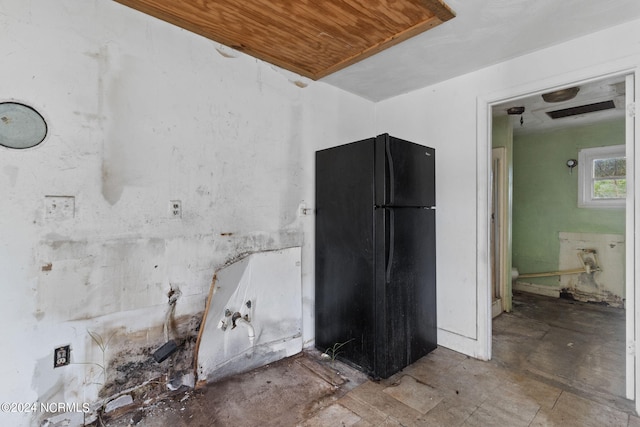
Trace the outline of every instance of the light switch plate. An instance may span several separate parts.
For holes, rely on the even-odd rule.
[[[62,220],[74,218],[75,212],[75,197],[71,196],[45,196],[45,218],[53,220]]]

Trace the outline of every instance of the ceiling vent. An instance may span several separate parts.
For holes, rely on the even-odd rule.
[[[612,99],[607,101],[600,102],[584,105],[563,109],[546,112],[547,115],[553,119],[557,119],[562,118],[600,111],[611,109],[615,109],[615,105]]]

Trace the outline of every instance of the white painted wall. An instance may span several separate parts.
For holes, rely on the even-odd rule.
[[[303,338],[308,345],[313,339],[313,217],[297,217],[297,206],[303,200],[313,208],[314,150],[386,132],[437,148],[439,344],[477,357],[489,357],[490,324],[488,320],[487,220],[489,140],[487,103],[640,66],[640,21],[636,21],[540,51],[376,104],[371,103],[326,85],[305,80],[305,89],[293,84],[301,78],[106,0],[2,0],[0,19],[0,101],[22,101],[38,109],[48,121],[50,133],[43,145],[27,151],[0,150],[0,193],[4,201],[0,222],[0,315],[4,326],[0,335],[3,345],[1,402],[63,401],[80,402],[95,400],[101,373],[94,366],[78,365],[52,370],[53,347],[71,343],[73,362],[96,361],[102,356],[88,336],[88,329],[106,335],[116,331],[112,349],[155,345],[160,340],[169,284],[179,285],[183,294],[177,305],[177,317],[201,313],[214,269],[241,252],[302,245]],[[44,195],[74,195],[77,215],[73,219],[53,222],[44,219]],[[42,414],[4,414],[1,424],[28,425]],[[168,218],[168,200],[182,200],[183,220]],[[51,262],[51,272],[41,269]]]
[[[95,365],[73,365],[53,370],[53,348],[70,343],[73,363],[101,361],[102,355],[87,331],[113,336],[106,359],[122,349],[154,348],[162,337],[162,326],[170,285],[178,286],[182,293],[176,307],[176,317],[187,319],[202,312],[214,269],[243,252],[302,245],[303,340],[310,346],[313,338],[313,216],[297,217],[299,203],[314,207],[314,150],[372,136],[374,104],[324,84],[312,82],[107,0],[3,0],[0,15],[0,101],[20,101],[39,109],[49,124],[49,135],[41,146],[21,152],[0,148],[0,194],[4,203],[0,216],[0,308],[2,352],[0,402],[95,402],[102,373]],[[45,195],[75,196],[75,218],[55,221],[44,218]],[[2,425],[30,425],[44,414],[2,414]],[[182,200],[183,219],[169,218],[169,200]]]
[[[542,91],[546,89],[622,71],[635,72],[640,65],[640,21],[635,21],[508,61],[376,104],[376,124],[378,132],[385,131],[402,138],[426,144],[435,148],[437,157],[436,186],[437,208],[437,263],[439,344],[470,355],[485,358],[490,357],[490,331],[487,204],[489,199],[488,172],[490,149],[489,109],[487,103]]]

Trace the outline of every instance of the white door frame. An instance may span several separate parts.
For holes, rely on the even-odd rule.
[[[510,297],[507,292],[507,281],[510,277],[509,271],[507,271],[507,255],[506,251],[508,246],[507,235],[507,223],[510,219],[507,214],[507,206],[508,202],[507,197],[507,147],[496,147],[492,149],[492,172],[491,176],[492,198],[491,209],[493,213],[492,224],[493,224],[491,256],[490,258],[492,274],[492,293],[495,292],[498,296],[492,298],[492,319],[507,309],[507,301]]]
[[[627,197],[626,212],[626,228],[625,239],[626,261],[625,281],[626,303],[626,370],[627,374],[626,389],[626,398],[635,399],[636,391],[639,385],[640,371],[638,364],[640,359],[636,357],[636,346],[638,329],[637,325],[640,319],[637,313],[638,303],[638,297],[635,285],[635,278],[640,277],[637,273],[640,266],[636,265],[636,256],[639,252],[637,236],[635,242],[633,237],[636,230],[637,218],[640,213],[639,202],[640,197],[635,197],[638,186],[637,160],[638,154],[635,149],[636,132],[635,113],[636,87],[634,74],[628,74],[625,79],[626,92],[625,97],[626,118],[625,123],[625,153],[627,160],[627,192],[634,197]],[[640,399],[636,399],[636,411],[640,414]],[[631,376],[636,381],[628,381]],[[631,173],[632,179],[628,178]]]
[[[476,264],[477,268],[478,324],[479,358],[490,359],[492,350],[491,284],[490,253],[490,213],[491,193],[490,176],[491,170],[492,106],[522,98],[541,94],[549,91],[582,84],[610,77],[631,75],[635,81],[639,82],[639,71],[633,62],[620,61],[616,63],[606,64],[586,71],[578,71],[552,77],[477,98],[477,255]],[[636,292],[636,277],[640,277],[640,264],[636,259],[636,254],[640,254],[640,232],[636,233],[640,223],[640,197],[635,197],[635,189],[640,187],[640,173],[636,173],[636,165],[640,165],[640,150],[634,149],[637,144],[638,134],[634,129],[640,129],[640,116],[636,114],[627,121],[627,176],[633,179],[627,179],[627,190],[630,195],[627,202],[625,239],[627,263],[626,272],[626,281],[627,303],[627,373],[626,390],[627,398],[635,400],[636,412],[640,414],[640,399],[635,399],[636,392],[640,386],[640,357],[635,357],[636,345],[640,331],[640,292]],[[640,99],[639,92],[640,84],[636,84],[631,94],[627,94],[627,99]]]

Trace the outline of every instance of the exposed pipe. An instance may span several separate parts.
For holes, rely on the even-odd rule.
[[[247,328],[248,332],[248,336],[251,346],[254,346],[255,332],[253,325],[248,321],[241,317],[241,318],[236,319],[235,323],[237,327],[237,325],[241,325]]]
[[[560,271],[548,272],[534,273],[522,274],[518,275],[518,278],[525,278],[544,277],[548,277],[566,275],[572,274],[587,273],[591,273],[586,268],[577,269]],[[590,270],[594,271],[595,269]]]
[[[175,310],[176,301],[174,300],[169,302],[169,306],[166,313],[165,320],[163,327],[163,332],[165,343],[169,342],[168,325]]]
[[[176,303],[181,294],[181,292],[177,289],[172,288],[169,294],[169,305],[167,310],[163,327],[163,332],[165,343],[151,355],[157,363],[161,363],[177,350],[177,345],[175,341],[169,339],[169,324],[171,319],[175,312]]]
[[[596,272],[602,271],[599,265],[596,249],[579,249],[577,255],[579,260],[583,266],[583,268],[569,270],[535,273],[519,274],[515,268],[512,269],[512,279],[523,278],[548,277],[584,273],[590,274]],[[585,261],[584,255],[586,254],[593,255],[593,259],[587,258]]]

